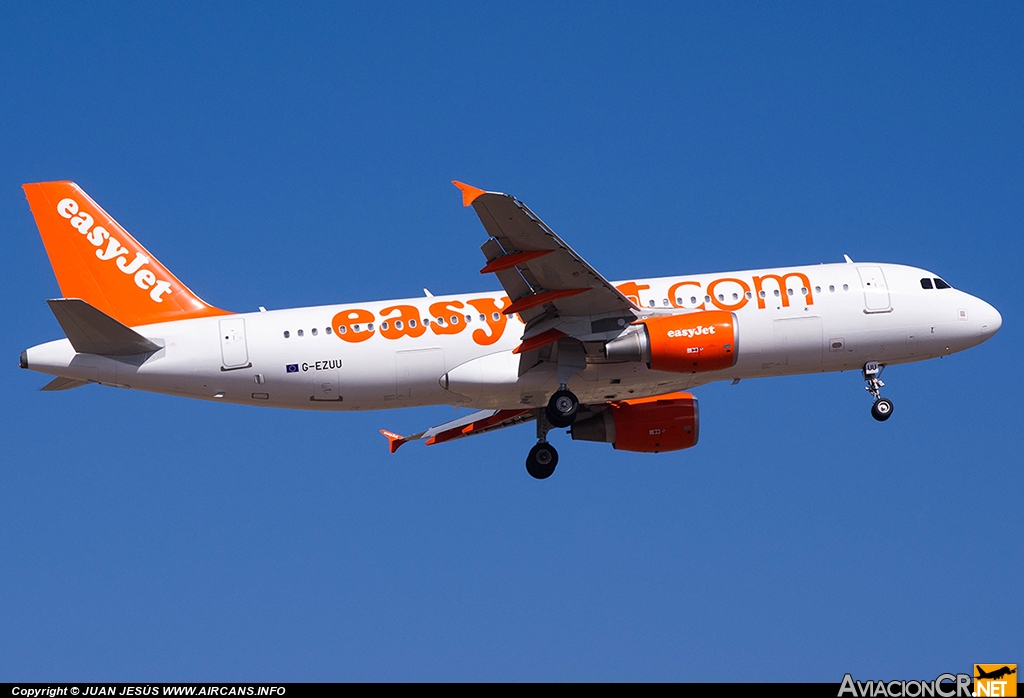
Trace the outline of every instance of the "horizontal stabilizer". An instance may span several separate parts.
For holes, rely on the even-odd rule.
[[[60,376],[55,378],[40,389],[42,391],[60,391],[67,390],[83,386],[88,382]]]
[[[122,356],[148,353],[158,351],[161,347],[81,299],[54,299],[46,301],[70,341],[76,352],[113,356]]]

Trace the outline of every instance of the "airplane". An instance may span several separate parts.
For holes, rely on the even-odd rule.
[[[528,474],[542,480],[554,472],[559,456],[547,438],[549,430],[568,428],[571,439],[610,443],[618,450],[660,453],[690,448],[699,442],[699,401],[688,390],[712,382],[858,369],[873,400],[871,414],[878,422],[891,418],[894,404],[881,395],[883,368],[957,353],[991,338],[1001,326],[1001,314],[987,302],[956,289],[933,272],[904,265],[845,260],[838,263],[609,282],[515,197],[458,183],[465,207],[472,207],[486,230],[482,274],[494,274],[503,291],[415,298],[243,313],[222,310],[202,301],[72,181],[29,183],[23,187],[63,296],[47,301],[66,337],[22,351],[20,367],[56,376],[42,390],[65,390],[91,383],[238,404],[313,410],[373,410],[442,404],[473,408],[472,413],[406,437],[383,429],[391,453],[412,440],[432,445],[533,421],[537,440],[526,460]]]
[[[992,679],[997,680],[1009,675],[1016,673],[1016,664],[1011,670],[1010,666],[1005,665],[998,669],[988,672],[983,670],[980,665],[975,665],[977,676],[974,678],[981,679]]]

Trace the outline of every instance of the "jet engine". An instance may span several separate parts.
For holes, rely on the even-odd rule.
[[[717,310],[686,313],[648,318],[635,323],[622,335],[608,342],[605,347],[606,358],[611,360],[644,362],[653,370],[683,373],[694,373],[726,369],[735,365],[737,357],[738,324],[734,313]]]
[[[660,396],[614,402],[601,407],[595,415],[577,420],[571,427],[571,439],[611,443],[616,450],[653,453],[681,450],[696,445],[699,435],[699,418],[698,401],[691,394],[679,392]]]

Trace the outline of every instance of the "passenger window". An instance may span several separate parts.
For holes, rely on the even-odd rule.
[[[924,289],[933,289],[932,279],[928,278],[921,278],[920,281],[921,287]]]
[[[724,294],[718,294],[718,299],[720,302],[724,302]]]
[[[819,286],[815,286],[815,293],[821,294],[821,287]]]
[[[766,293],[764,290],[760,290],[758,293],[759,297],[763,299],[766,297]]]
[[[709,303],[711,302],[711,298],[709,295],[705,295],[704,300],[705,298],[705,303]]]
[[[652,298],[649,302],[649,307],[654,308],[655,306],[655,302]]]
[[[332,328],[329,326],[325,328],[325,332],[327,335],[331,335],[332,333]]]
[[[843,291],[848,291],[849,289],[849,288],[848,284],[843,284],[842,289],[843,287]]]
[[[400,320],[396,320],[395,322],[395,326],[397,330],[403,330],[404,326],[404,322]]]
[[[342,334],[346,334],[347,332],[347,326],[345,325],[340,325],[339,328],[339,333]]]
[[[776,289],[775,291],[774,289],[774,296],[776,297],[780,297],[780,290]]]
[[[695,304],[697,303],[697,299],[696,296],[691,296],[690,300],[691,304]]]
[[[940,278],[934,278],[935,288],[938,289],[948,289],[952,287]]]
[[[372,332],[374,328],[373,323],[369,323],[367,326],[367,331]]]
[[[289,338],[290,336],[290,332],[288,331],[284,331],[283,335],[285,339]]]
[[[835,292],[835,288],[834,285],[829,285],[829,287],[828,288],[830,293],[834,293]]]
[[[809,290],[805,287],[801,287],[801,292],[804,296],[808,295]]]
[[[482,322],[486,322],[486,317],[484,314],[480,314],[479,316],[479,320]]]
[[[670,306],[670,303],[668,299],[666,298],[667,299],[663,299],[663,306],[668,307]]]
[[[787,295],[792,296],[794,295],[794,291],[792,288],[788,288],[787,291]]]
[[[311,329],[311,333],[313,336],[317,336],[318,332],[318,330],[317,328],[313,328]]]
[[[386,320],[380,324],[381,330],[388,330],[389,328],[389,324]]]
[[[459,316],[454,315],[450,317],[450,321],[452,325],[456,325],[459,324]]]
[[[297,332],[297,336],[299,337],[303,337],[304,335],[304,331],[301,329],[300,328]]]
[[[752,293],[749,291],[748,291],[744,293],[746,299],[749,300],[752,298]]]
[[[500,314],[497,312],[493,312],[492,315],[492,320],[497,322],[500,318]]]
[[[416,319],[410,319],[409,324],[410,328],[414,328],[418,325]]]

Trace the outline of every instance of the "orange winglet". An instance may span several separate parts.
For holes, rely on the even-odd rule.
[[[563,332],[555,328],[553,328],[530,338],[525,340],[511,352],[514,354],[520,354],[542,347],[559,340],[567,335]]]
[[[383,429],[379,432],[389,440],[389,451],[392,455],[397,451],[399,447],[407,442],[407,438]]]
[[[591,288],[583,288],[579,289],[566,289],[549,291],[531,294],[520,298],[502,311],[506,315],[511,315],[521,312],[557,299],[574,296],[585,292],[591,290]]]
[[[462,191],[463,197],[463,204],[466,208],[471,205],[475,199],[486,192],[483,190],[458,181],[452,180],[453,184]]]
[[[491,273],[508,269],[517,266],[526,262],[547,255],[555,250],[533,250],[503,255],[492,260],[480,270],[481,274]]]

